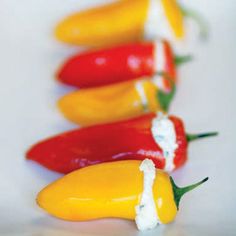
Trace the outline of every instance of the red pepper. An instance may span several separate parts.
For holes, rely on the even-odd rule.
[[[151,129],[152,127],[152,121],[157,115],[153,113],[132,120],[78,129],[64,133],[41,142],[33,146],[26,154],[27,158],[37,162],[49,169],[63,173],[67,173],[83,167],[99,163],[120,160],[129,160],[127,159],[143,160],[146,158],[150,158],[155,164],[157,168],[165,169],[166,160],[162,149],[154,139]],[[188,141],[190,141],[202,137],[216,135],[216,133],[210,133],[198,135],[186,135],[183,123],[179,118],[172,116],[168,117],[173,123],[176,135],[176,143],[179,145],[175,151],[174,164],[175,169],[183,165],[187,158],[187,151]]]
[[[153,76],[157,73],[165,73],[176,82],[176,72],[174,56],[171,47],[167,41],[162,40],[157,42],[142,42],[119,46],[112,48],[95,51],[91,51],[76,55],[65,62],[65,63],[59,71],[58,76],[57,74],[58,80],[66,84],[83,88],[99,86],[136,79],[145,76]],[[164,89],[169,89],[169,83],[165,81]]]

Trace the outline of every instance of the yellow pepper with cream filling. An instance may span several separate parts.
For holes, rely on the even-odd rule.
[[[65,176],[46,187],[38,194],[37,203],[50,214],[61,219],[75,221],[83,221],[111,217],[133,220],[137,218],[137,206],[139,205],[145,190],[145,172],[142,172],[140,166],[147,162],[154,163],[147,159],[142,162],[131,160],[106,163],[90,166],[73,172]],[[198,186],[207,180],[207,178],[196,184],[184,188],[180,188],[176,186],[172,178],[166,173],[161,170],[157,169],[153,166],[154,178],[151,185],[152,191],[148,193],[154,202],[153,208],[159,223],[166,224],[174,220],[177,213],[180,199],[182,195]],[[145,208],[145,204],[140,207]],[[147,171],[146,175],[150,172]]]
[[[167,35],[162,35],[163,31],[159,27],[166,27],[165,31],[169,31],[168,35],[173,35],[173,38],[184,38],[184,23],[182,11],[176,0],[123,0],[79,12],[67,17],[56,26],[55,33],[57,39],[64,42],[76,45],[90,46],[101,47],[99,46],[119,44],[131,42],[151,37],[148,34],[165,37]],[[148,27],[147,24],[155,25],[150,27],[157,32],[147,32],[146,27]],[[163,21],[168,23],[164,26]]]
[[[61,111],[66,118],[75,123],[85,126],[108,123],[136,117],[144,114],[147,112],[153,112],[165,110],[164,102],[168,99],[169,104],[173,96],[172,92],[166,92],[166,94],[158,89],[157,85],[150,80],[146,79],[147,80],[142,80],[123,82],[117,84],[104,86],[96,88],[82,89],[66,95],[59,100],[58,105]]]

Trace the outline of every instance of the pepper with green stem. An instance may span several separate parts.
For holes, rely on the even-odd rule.
[[[157,168],[163,169],[168,171],[172,171],[182,166],[187,161],[187,153],[188,143],[194,140],[217,135],[217,132],[208,133],[197,135],[188,135],[185,131],[184,125],[181,119],[174,116],[167,116],[160,114],[151,113],[134,119],[108,124],[94,126],[77,129],[67,132],[58,135],[40,142],[30,148],[26,155],[28,159],[35,161],[49,169],[62,173],[67,173],[91,165],[106,162],[131,159],[138,160],[143,160],[147,158],[151,159]],[[174,139],[173,148],[173,156],[166,156],[167,151],[160,141],[161,139],[170,144]],[[168,129],[168,135],[163,131],[163,127]],[[157,128],[155,122],[157,122]]]
[[[139,42],[121,45],[115,47],[88,51],[75,55],[67,60],[58,71],[57,78],[59,81],[68,85],[75,86],[81,88],[88,88],[107,85],[141,78],[146,76],[151,77],[157,73],[163,72],[167,74],[176,82],[177,73],[176,72],[176,67],[191,60],[193,58],[189,55],[181,56],[175,56],[170,44],[164,40],[157,40],[159,41],[143,42]]]
[[[139,230],[153,229],[158,223],[165,224],[172,222],[175,218],[178,211],[179,201],[184,194],[204,183],[208,178],[187,187],[181,188],[177,187],[173,180],[168,174],[161,170],[155,168],[152,161],[146,159],[142,161],[129,160],[105,163],[87,167],[73,172],[65,176],[46,187],[37,195],[37,204],[53,216],[66,220],[79,221],[91,220],[112,217],[135,220]]]

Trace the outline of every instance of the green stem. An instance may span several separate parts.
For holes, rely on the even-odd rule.
[[[184,194],[194,189],[202,184],[208,180],[209,178],[207,177],[201,181],[195,184],[185,187],[183,187],[181,188],[176,185],[172,177],[170,177],[170,179],[174,195],[174,199],[178,210],[179,208],[179,204],[181,199]]]
[[[176,67],[177,66],[181,66],[181,65],[191,61],[193,60],[193,56],[191,55],[175,55],[174,59]]]
[[[218,132],[207,132],[209,133],[194,134],[186,134],[187,141],[189,142],[203,138],[215,136],[219,135],[218,134]]]
[[[180,7],[182,11],[182,14],[186,17],[193,19],[197,24],[200,30],[200,38],[204,39],[204,40],[208,38],[208,25],[205,19],[197,12],[193,10],[184,8],[185,7]]]
[[[161,76],[168,81],[171,85],[171,90],[167,92],[165,91],[159,90],[157,94],[157,98],[160,103],[162,109],[166,112],[170,109],[169,108],[171,101],[172,101],[176,91],[176,87],[173,81],[174,81],[168,74],[163,72],[160,72],[155,75]]]

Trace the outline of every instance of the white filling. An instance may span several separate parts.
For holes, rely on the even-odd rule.
[[[161,224],[157,213],[156,206],[153,196],[153,192],[152,190],[154,181],[156,177],[156,171],[154,163],[149,159],[145,159],[141,164],[139,168],[144,173],[143,188],[143,192],[141,198],[140,204],[135,207],[136,215],[135,219],[137,226],[138,229],[142,231],[155,228],[157,224]]]
[[[166,61],[164,44],[162,40],[156,40],[155,44],[154,45],[154,67],[155,71],[164,72],[165,68]]]
[[[171,31],[169,23],[164,11],[161,1],[162,0],[148,0],[150,1],[148,10],[147,17],[144,28],[144,35],[146,39],[151,40],[155,39],[159,37],[163,37],[167,39],[173,39],[173,35]]]
[[[158,88],[159,89],[162,91],[167,92],[169,92],[169,90],[167,90],[166,85],[165,85],[163,76],[159,75],[155,75],[152,79],[152,81]]]
[[[175,128],[173,123],[169,118],[168,120],[168,116],[164,115],[160,112],[157,117],[153,119],[152,123],[152,127],[151,129],[153,137],[156,143],[162,148],[163,154],[165,158],[165,170],[169,172],[173,170],[175,167],[174,163],[175,151],[178,147],[178,145],[176,142],[176,135]]]
[[[142,81],[137,81],[135,84],[136,91],[137,91],[141,99],[141,102],[145,110],[149,109],[148,108],[148,99],[147,99],[145,91],[143,85],[143,81],[141,80]]]
[[[162,40],[157,40],[154,45],[154,71],[157,72],[165,72],[166,57],[164,48],[164,44]],[[166,87],[165,85],[163,76],[159,75],[154,75],[153,80],[153,82],[160,90],[165,91],[166,91]]]

